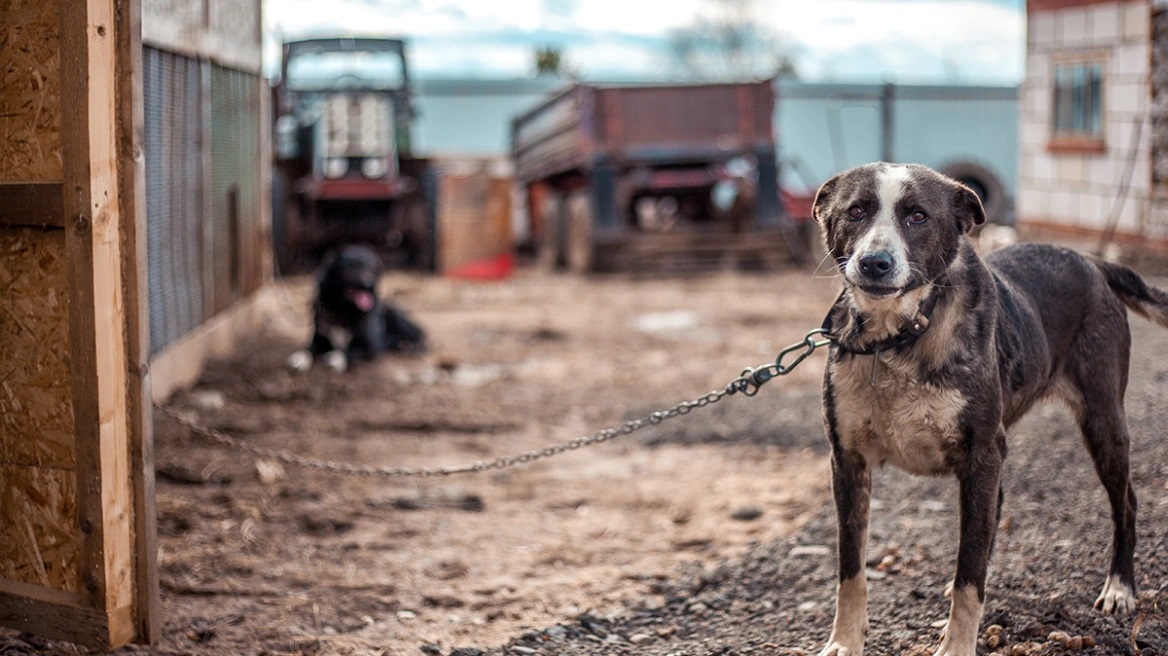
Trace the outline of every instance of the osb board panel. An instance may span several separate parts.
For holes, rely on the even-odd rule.
[[[0,545],[0,579],[31,584],[68,592],[80,592],[79,574],[80,552],[79,534],[76,528],[76,479],[74,471],[0,464]]]
[[[75,463],[67,297],[64,230],[0,229],[0,263],[0,327],[0,463],[56,468],[72,469]]]
[[[40,0],[0,0],[0,99],[0,181],[46,181],[61,180],[62,174],[59,101],[60,97],[57,3]]]
[[[0,555],[0,578],[75,592],[79,591],[77,567],[80,561],[76,527],[76,489],[70,364],[64,230],[0,229],[0,325]]]

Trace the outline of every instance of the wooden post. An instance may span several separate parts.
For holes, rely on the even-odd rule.
[[[160,637],[160,612],[157,567],[157,547],[151,383],[148,362],[150,350],[150,331],[148,318],[147,233],[146,224],[143,77],[140,0],[118,0],[116,7],[122,29],[118,29],[117,48],[118,110],[122,226],[128,250],[123,258],[123,275],[128,302],[126,306],[127,362],[129,369],[129,424],[135,512],[136,562],[136,620],[139,641],[154,645]]]
[[[132,17],[114,0],[61,1],[59,6],[62,106],[69,108],[62,117],[63,205],[65,220],[70,326],[77,464],[77,508],[82,541],[80,574],[83,598],[87,607],[105,610],[108,646],[124,644],[138,635],[134,620],[137,555],[133,544],[135,515],[130,430],[141,422],[131,422],[127,391],[131,384],[127,363],[127,309],[122,250],[127,208],[132,208],[133,194],[128,195],[119,172],[124,165],[119,147],[119,107],[132,100],[121,96],[117,73],[126,70],[130,40],[122,37]]]

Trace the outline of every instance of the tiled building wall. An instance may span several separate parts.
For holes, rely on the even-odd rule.
[[[1151,43],[1151,7],[1146,0],[1131,2],[1108,2],[1041,10],[1031,7],[1028,17],[1027,69],[1021,95],[1019,185],[1017,205],[1020,224],[1056,225],[1095,231],[1104,229],[1113,212],[1118,212],[1118,232],[1148,235],[1151,170],[1149,151],[1151,131],[1147,118],[1151,103],[1148,91]],[[1103,57],[1103,94],[1104,152],[1050,152],[1054,64],[1061,59],[1097,55]]]
[[[1150,237],[1168,240],[1168,0],[1157,0],[1153,3],[1152,18],[1152,41],[1150,85],[1151,91],[1151,103],[1150,116],[1151,130],[1150,141],[1152,164],[1152,189],[1147,220],[1147,233]]]

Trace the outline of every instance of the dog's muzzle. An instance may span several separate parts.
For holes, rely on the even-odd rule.
[[[895,258],[887,251],[882,250],[869,252],[856,256],[851,268],[852,283],[867,295],[874,297],[886,297],[902,292],[902,281],[897,280]]]
[[[859,270],[865,279],[873,281],[880,281],[888,276],[888,275],[894,268],[895,264],[891,254],[886,251],[879,251],[866,254],[859,258],[858,263]]]

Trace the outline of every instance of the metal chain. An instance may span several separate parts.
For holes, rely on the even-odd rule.
[[[194,433],[221,445],[285,464],[347,475],[398,478],[408,477],[427,478],[498,470],[529,463],[611,440],[713,404],[728,396],[740,393],[748,397],[755,396],[763,384],[777,376],[786,375],[819,348],[829,344],[833,338],[825,329],[819,328],[808,332],[804,339],[781,350],[773,363],[744,369],[741,374],[722,389],[712,391],[694,400],[682,402],[666,410],[654,412],[644,417],[628,421],[614,428],[609,428],[565,442],[509,456],[455,466],[409,468],[361,465],[300,456],[287,451],[265,448],[202,425],[181,411],[165,406],[157,406],[160,411]],[[790,363],[783,362],[790,354],[795,354]]]

